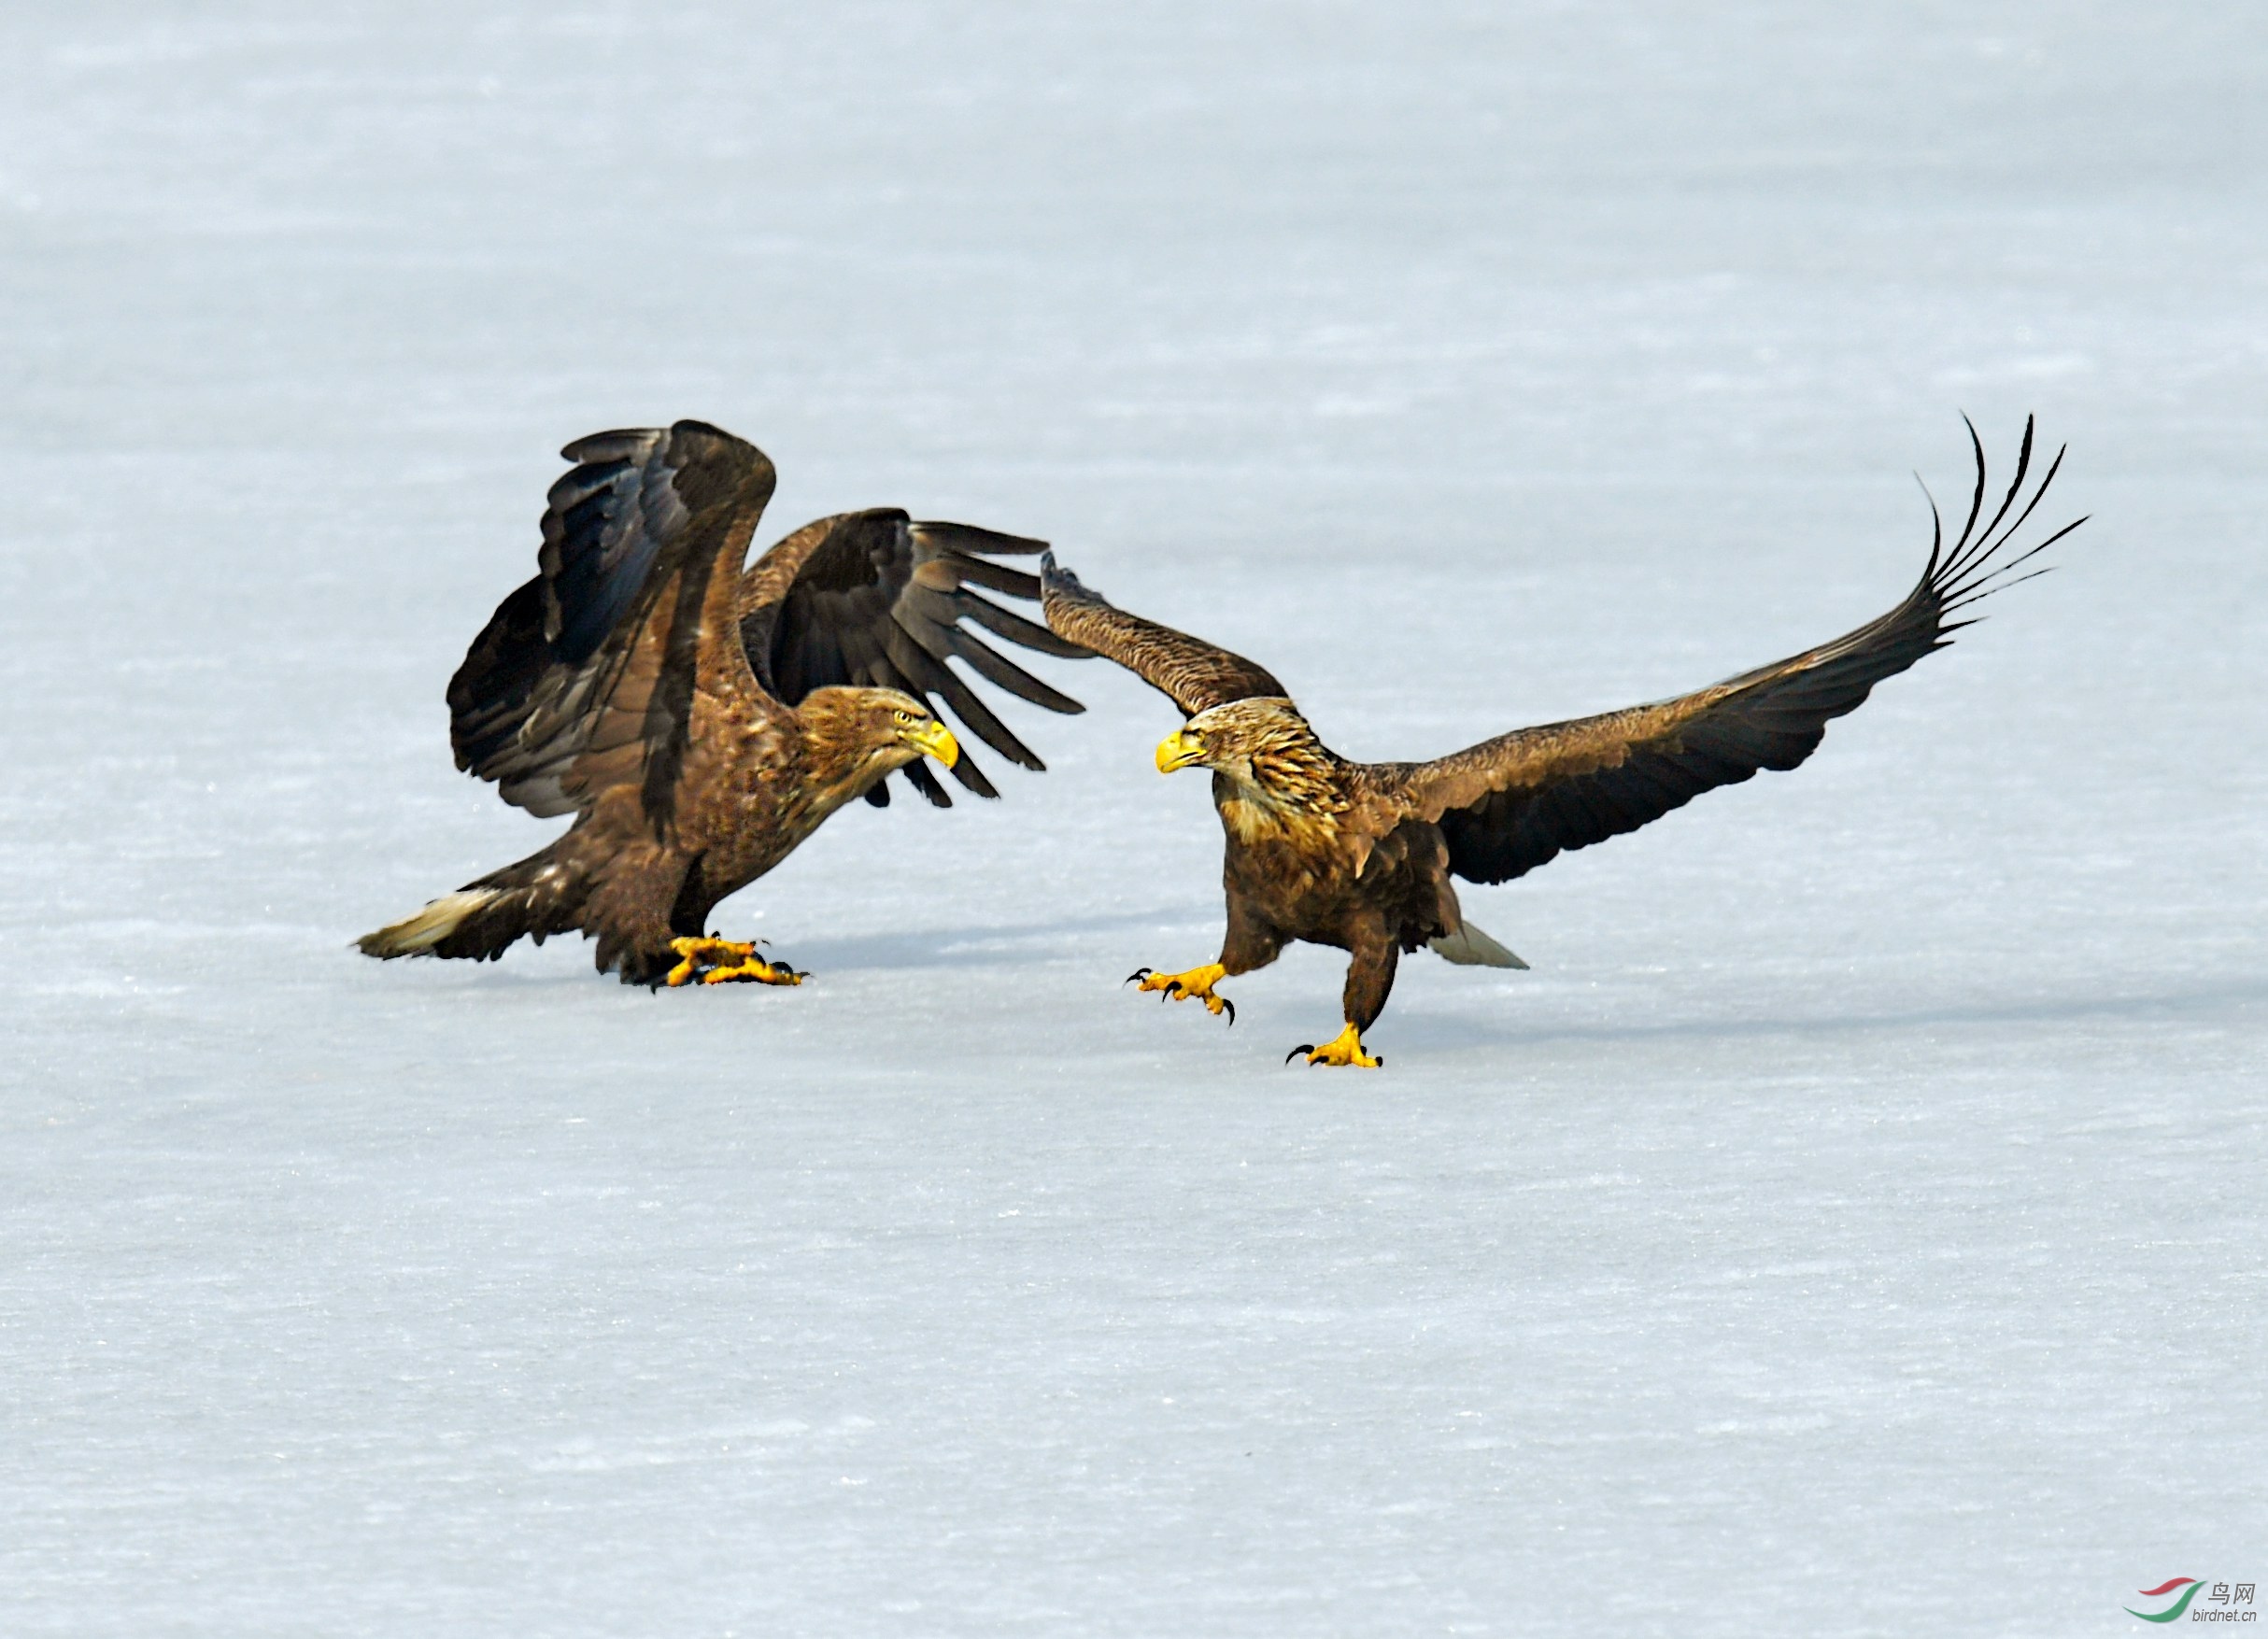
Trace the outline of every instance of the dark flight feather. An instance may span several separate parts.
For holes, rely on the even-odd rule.
[[[1036,600],[1039,580],[983,555],[1027,556],[1045,551],[1045,543],[955,523],[915,521],[900,509],[875,509],[821,520],[784,541],[746,579],[751,595],[742,617],[743,639],[758,679],[790,706],[816,687],[849,683],[898,688],[936,706],[940,699],[978,740],[1022,767],[1043,770],[1044,762],[1009,728],[947,663],[957,659],[983,679],[1049,711],[1071,714],[1084,710],[1079,702],[1028,673],[971,634],[969,624],[1038,652],[1080,658],[1087,652],[980,596],[977,586]],[[980,765],[965,754],[951,770],[958,783],[983,798],[999,794]],[[925,764],[900,770],[909,783],[935,806],[952,801]],[[868,801],[886,805],[887,795],[869,794]]]
[[[771,462],[751,445],[702,422],[682,421],[667,431],[613,431],[577,440],[561,453],[579,464],[552,486],[543,521],[538,575],[505,600],[471,648],[447,689],[458,767],[499,784],[505,799],[542,816],[581,811],[614,775],[633,770],[661,819],[671,804],[698,660],[699,611],[716,575],[735,575],[775,479]],[[585,762],[594,754],[624,754],[602,769]]]
[[[1829,643],[1685,696],[1638,708],[1516,731],[1406,771],[1413,811],[1442,827],[1455,875],[1488,883],[1517,878],[1567,849],[1585,847],[1649,823],[1708,789],[1800,765],[1821,742],[1828,721],[1857,709],[1877,684],[1945,644],[1964,622],[1947,618],[2005,585],[2010,572],[2077,527],[2079,519],[2011,558],[2004,551],[2044,496],[2062,459],[2061,452],[2013,522],[2006,521],[2032,469],[2033,426],[2028,420],[2014,478],[1996,512],[1979,530],[1987,485],[1983,449],[1971,426],[1978,478],[1963,532],[1948,552],[1939,525],[1922,577],[1896,609]]]

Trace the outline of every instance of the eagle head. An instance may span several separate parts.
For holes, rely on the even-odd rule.
[[[920,700],[895,688],[829,686],[814,690],[796,710],[823,782],[831,784],[846,778],[863,786],[928,755],[949,768],[960,758],[956,736]]]
[[[1237,699],[1199,713],[1156,747],[1155,765],[1164,774],[1193,766],[1206,767],[1221,779],[1279,805],[1306,805],[1329,798],[1334,792],[1333,759],[1291,700],[1278,696]]]

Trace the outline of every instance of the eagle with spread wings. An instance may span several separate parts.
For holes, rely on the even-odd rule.
[[[753,533],[776,484],[774,467],[759,449],[713,426],[685,419],[667,429],[602,431],[560,452],[574,466],[549,491],[536,575],[501,603],[448,686],[457,766],[496,784],[504,799],[538,816],[576,815],[552,844],[358,940],[367,955],[495,959],[516,941],[578,930],[597,941],[597,966],[634,983],[800,982],[796,968],[705,932],[713,906],[776,866],[835,811],[858,798],[884,806],[894,770],[939,807],[952,800],[920,758],[931,756],[980,797],[999,794],[935,712],[941,699],[973,734],[1007,758],[1035,771],[1045,767],[947,661],[1051,712],[1079,713],[1083,706],[1005,658],[969,628],[1048,655],[1080,658],[1085,651],[980,595],[977,588],[1036,600],[1037,578],[996,560],[1042,552],[1045,543],[878,508],[823,518],[792,532],[743,570]]]
[[[1971,620],[1949,618],[2017,578],[2014,570],[2086,520],[2073,522],[2025,551],[2009,549],[2053,480],[2062,452],[2019,508],[2032,470],[2033,427],[2028,420],[2013,483],[1982,530],[1986,458],[1972,424],[1977,481],[1967,521],[1949,551],[1939,525],[1921,579],[1892,611],[1835,641],[1672,700],[1512,732],[1430,762],[1361,764],[1326,748],[1277,679],[1254,662],[1113,606],[1047,556],[1042,558],[1043,614],[1056,635],[1116,661],[1170,698],[1188,721],[1155,749],[1159,771],[1207,768],[1226,836],[1226,933],[1217,960],[1171,975],[1141,968],[1127,982],[1235,1016],[1218,982],[1272,963],[1287,943],[1302,940],[1349,952],[1341,1033],[1329,1042],[1293,1049],[1311,1065],[1378,1067],[1361,1037],[1383,1010],[1401,954],[1427,946],[1452,962],[1524,968],[1524,962],[1463,918],[1451,878],[1493,884],[1522,876],[1560,854],[1636,829],[1712,788],[1800,765],[1821,742],[1827,721],[1857,709],[1876,684],[1910,667]]]

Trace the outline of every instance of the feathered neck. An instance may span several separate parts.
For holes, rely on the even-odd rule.
[[[1307,812],[1344,812],[1351,800],[1344,777],[1345,761],[1325,746],[1302,719],[1286,715],[1239,748],[1242,754],[1226,776],[1243,797],[1281,809],[1296,809]]]
[[[1213,788],[1214,803],[1229,831],[1250,844],[1276,836],[1304,846],[1335,839],[1354,797],[1345,774],[1350,765],[1321,743],[1303,720],[1288,714],[1243,741],[1228,766],[1215,768]]]

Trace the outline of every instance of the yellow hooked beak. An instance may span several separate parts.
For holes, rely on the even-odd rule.
[[[1155,764],[1160,773],[1169,773],[1202,761],[1207,752],[1199,736],[1184,728],[1159,743],[1155,753]]]
[[[940,721],[931,719],[918,727],[908,738],[912,744],[947,768],[953,767],[960,757],[959,748],[954,734]]]

